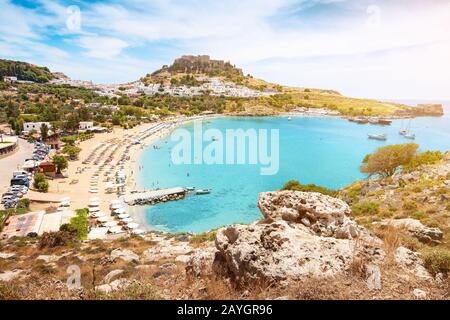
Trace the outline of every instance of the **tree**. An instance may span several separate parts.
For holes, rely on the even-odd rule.
[[[73,135],[69,136],[65,136],[61,137],[61,141],[69,145],[74,145],[77,139],[77,136]]]
[[[39,191],[40,192],[47,192],[49,187],[48,181],[43,173],[38,172],[38,173],[35,174],[33,183],[33,187]]]
[[[62,170],[66,169],[68,167],[68,163],[67,159],[63,156],[59,155],[55,155],[53,158],[53,161],[57,169],[57,173],[60,174],[61,174]]]
[[[48,135],[49,129],[47,125],[48,124],[43,123],[40,128],[40,131],[41,137],[43,140],[47,139]]]
[[[81,150],[80,148],[75,146],[67,145],[68,146],[64,146],[64,149],[63,147],[62,152],[68,155],[71,160],[76,160]]]
[[[412,160],[416,153],[419,146],[413,143],[409,143],[407,144],[392,145],[379,148],[372,154],[366,155],[360,168],[361,172],[368,174],[369,176],[378,175],[385,177],[389,177],[393,175],[399,167],[408,164]]]

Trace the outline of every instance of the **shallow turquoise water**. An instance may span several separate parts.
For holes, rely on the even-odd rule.
[[[365,155],[384,145],[411,142],[398,134],[403,121],[395,121],[392,126],[359,125],[342,119],[310,117],[293,117],[291,122],[284,117],[266,117],[262,118],[218,118],[204,123],[204,128],[217,128],[223,132],[227,129],[279,129],[280,137],[280,171],[274,176],[260,176],[260,165],[174,165],[171,161],[171,150],[174,146],[169,137],[157,143],[160,149],[149,147],[145,150],[139,161],[139,165],[144,167],[139,172],[138,182],[141,188],[149,189],[182,186],[194,186],[198,188],[210,188],[214,191],[210,195],[190,196],[180,201],[145,207],[143,213],[150,228],[173,232],[201,232],[236,222],[249,223],[261,217],[256,205],[259,192],[279,189],[288,180],[296,179],[304,183],[313,183],[331,188],[340,188],[364,177],[358,170],[360,164]],[[417,135],[415,142],[419,144],[422,150],[450,150],[450,117],[448,108],[446,116],[438,118],[418,118],[411,122],[411,130]],[[366,137],[368,133],[385,133],[389,136],[386,142],[370,140]],[[193,131],[193,124],[188,124],[183,127]]]

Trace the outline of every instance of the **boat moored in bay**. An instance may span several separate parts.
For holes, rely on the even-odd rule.
[[[383,141],[387,140],[387,138],[386,134],[368,134],[368,138],[371,139]]]

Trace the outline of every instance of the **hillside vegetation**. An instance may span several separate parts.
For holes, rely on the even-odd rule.
[[[31,64],[25,62],[6,60],[0,59],[0,78],[7,76],[12,76],[17,77],[18,80],[22,80],[43,83],[47,82],[53,78],[53,75],[47,67],[42,67]]]

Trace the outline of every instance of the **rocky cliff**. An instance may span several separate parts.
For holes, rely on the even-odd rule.
[[[344,201],[321,194],[293,191],[266,192],[260,195],[258,205],[266,219],[250,225],[235,225],[217,230],[216,247],[218,251],[215,256],[214,265],[216,272],[230,276],[236,281],[241,282],[285,280],[312,278],[329,278],[347,272],[356,260],[364,260],[364,269],[379,270],[389,253],[384,249],[382,241],[357,224],[350,216],[350,208]],[[423,279],[431,278],[416,254],[406,248],[398,247],[392,254],[400,269],[404,272]]]

